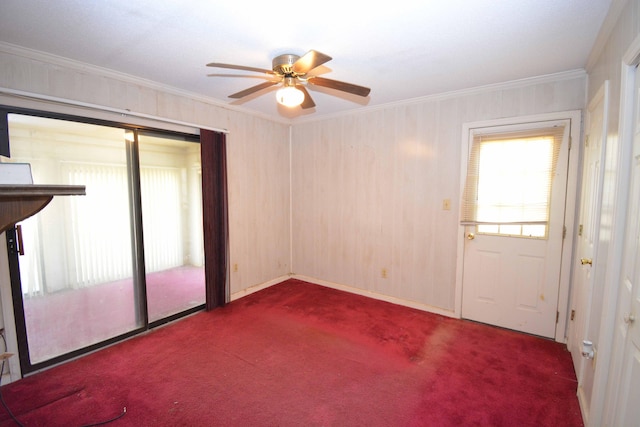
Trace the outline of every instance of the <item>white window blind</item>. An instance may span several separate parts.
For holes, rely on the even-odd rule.
[[[514,230],[507,225],[526,226],[532,228],[542,226],[545,231],[549,218],[549,209],[553,179],[566,126],[552,126],[541,128],[500,133],[480,133],[474,134],[470,153],[466,180],[461,207],[461,225],[486,225],[503,226],[507,229]],[[517,227],[521,231],[512,233],[495,232],[499,234],[522,234],[522,227]],[[484,230],[498,230],[498,227],[488,227]]]
[[[68,177],[69,185],[86,185],[87,195],[81,198],[68,198],[70,239],[67,245],[72,252],[68,258],[71,264],[69,275],[70,287],[79,288],[127,278],[132,276],[131,255],[127,236],[130,228],[129,211],[121,208],[129,204],[127,170],[125,165],[67,162],[61,162],[61,168]],[[184,180],[180,168],[142,167],[141,172],[142,210],[155,213],[145,217],[145,265],[147,273],[172,268],[183,265],[183,234],[180,190]]]

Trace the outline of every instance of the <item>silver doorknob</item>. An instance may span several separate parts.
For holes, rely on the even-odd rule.
[[[635,321],[635,317],[634,314],[630,313],[628,313],[623,316],[623,319],[626,324],[630,324],[634,322]]]
[[[473,233],[468,233],[467,235],[467,239],[469,240],[473,240],[475,238],[475,234]]]
[[[582,258],[581,259],[581,264],[584,265],[592,265],[592,259]]]

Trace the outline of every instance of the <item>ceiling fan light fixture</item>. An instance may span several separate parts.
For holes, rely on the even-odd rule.
[[[267,81],[230,95],[229,98],[240,99],[270,88],[281,83],[282,87],[276,92],[276,99],[278,103],[290,108],[299,106],[304,110],[313,109],[316,105],[305,86],[309,84],[344,92],[363,97],[367,97],[370,92],[369,88],[348,83],[316,76],[308,73],[331,60],[330,56],[314,50],[310,50],[301,57],[293,54],[285,54],[275,57],[272,62],[272,70],[240,65],[213,62],[206,65],[210,67],[224,68],[261,73]],[[232,76],[244,77],[246,76],[234,74]],[[210,74],[210,76],[218,76],[218,74]]]
[[[295,107],[301,105],[304,100],[305,96],[303,92],[298,89],[294,86],[286,86],[276,91],[276,96],[277,102],[287,107]]]

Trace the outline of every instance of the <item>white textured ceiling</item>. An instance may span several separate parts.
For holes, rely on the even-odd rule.
[[[324,0],[313,2],[274,2],[251,0],[0,0],[0,41],[56,55],[150,80],[281,119],[332,114],[352,109],[374,106],[456,90],[584,68],[612,0],[398,0],[386,2],[358,2],[346,0]],[[205,67],[210,62],[230,63],[270,69],[272,58],[283,53],[303,54],[312,48],[334,57],[320,69],[324,77],[370,87],[371,95],[365,99],[309,85],[308,89],[317,106],[312,110],[287,109],[276,104],[274,90],[267,90],[240,102],[229,99],[228,95],[260,83],[257,78],[207,77],[211,73],[255,74]]]

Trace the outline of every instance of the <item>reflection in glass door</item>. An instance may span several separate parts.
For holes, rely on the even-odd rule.
[[[56,197],[44,210],[21,223],[23,254],[19,260],[24,316],[30,363],[36,364],[142,327],[134,301],[131,229],[126,141],[124,129],[12,114],[9,121],[12,162],[30,163],[34,184],[86,185],[86,196]]]
[[[202,228],[202,208],[200,144],[165,135],[147,132],[138,132],[138,139],[142,209],[142,220],[144,232],[145,264],[145,276],[149,321],[153,322],[205,303],[204,250]]]
[[[85,185],[87,196],[57,197],[39,213],[20,223],[22,240],[19,245],[25,252],[18,259],[21,304],[15,309],[22,369],[25,373],[59,361],[110,341],[146,329],[149,324],[184,311],[201,307],[205,298],[203,263],[199,144],[193,142],[194,137],[169,137],[165,134],[140,133],[136,130],[18,114],[8,114],[11,157],[2,161],[31,163],[34,184]]]

